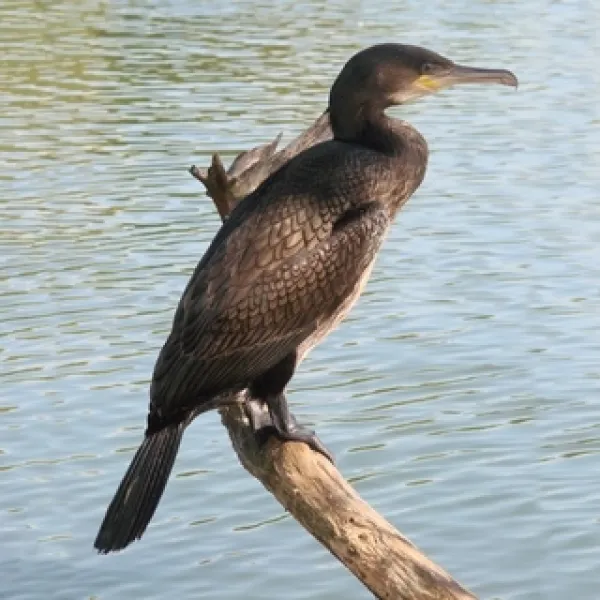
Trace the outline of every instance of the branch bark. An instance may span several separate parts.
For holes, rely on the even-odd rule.
[[[272,435],[266,444],[259,445],[249,423],[247,404],[251,399],[240,396],[236,402],[219,410],[240,461],[247,471],[259,480],[294,517],[297,521],[335,556],[378,598],[389,600],[477,600],[474,596],[428,558],[362,499],[331,463],[302,443],[281,441]],[[190,173],[204,184],[222,219],[226,219],[237,202],[251,192],[265,179],[302,150],[332,137],[327,111],[310,128],[281,150],[276,151],[281,135],[272,142],[240,154],[226,171],[217,153],[213,155],[211,166],[207,170],[191,166]],[[255,404],[254,411],[263,409]]]

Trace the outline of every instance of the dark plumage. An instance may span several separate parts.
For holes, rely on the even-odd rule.
[[[184,429],[195,416],[219,405],[225,393],[248,388],[252,397],[267,403],[273,427],[282,438],[303,441],[329,455],[314,434],[298,425],[288,409],[283,391],[302,357],[345,316],[359,296],[393,218],[423,180],[427,162],[427,144],[421,135],[406,122],[390,119],[384,113],[386,108],[457,83],[488,82],[516,85],[516,78],[508,71],[463,68],[434,53],[414,46],[383,44],[359,52],[346,65],[332,86],[329,108],[334,139],[316,145],[293,158],[238,204],[221,228],[192,275],[176,311],[171,332],[157,359],[151,387],[148,425],[144,441],[133,460],[107,512],[94,546],[102,553],[120,549],[142,535],[155,510],[170,473]]]

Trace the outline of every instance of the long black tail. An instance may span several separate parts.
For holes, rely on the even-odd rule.
[[[141,537],[153,515],[163,493],[177,454],[186,423],[178,423],[167,427],[146,437],[134,457],[107,511],[94,544],[100,553],[107,553],[125,548],[132,541]]]

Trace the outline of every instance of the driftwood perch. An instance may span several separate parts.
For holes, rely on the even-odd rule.
[[[302,526],[329,550],[378,598],[389,600],[476,600],[475,596],[466,590],[423,554],[388,522],[368,505],[325,458],[302,443],[281,441],[272,435],[266,444],[259,445],[249,423],[243,397],[237,402],[220,410],[223,423],[227,427],[233,446],[243,466],[265,486]],[[304,149],[331,138],[328,113],[324,113],[308,130],[282,150],[276,151],[281,135],[270,143],[239,154],[227,172],[217,153],[213,154],[212,165],[206,170],[191,167],[190,173],[204,184],[222,219],[226,218],[238,201],[256,188],[263,180]]]

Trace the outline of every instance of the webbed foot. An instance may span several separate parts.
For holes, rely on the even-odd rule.
[[[252,426],[259,442],[264,444],[270,435],[275,434],[283,440],[303,442],[326,458],[334,465],[334,457],[313,431],[299,424],[294,416],[289,410],[285,396],[281,394],[267,400],[267,407],[262,401],[252,398],[247,399],[246,405]]]
[[[285,429],[276,429],[276,432],[279,437],[285,440],[303,442],[317,452],[321,454],[333,464],[335,464],[334,458],[332,454],[321,441],[313,430],[311,430],[304,426],[298,424],[294,416],[290,412],[291,421],[287,424]]]

